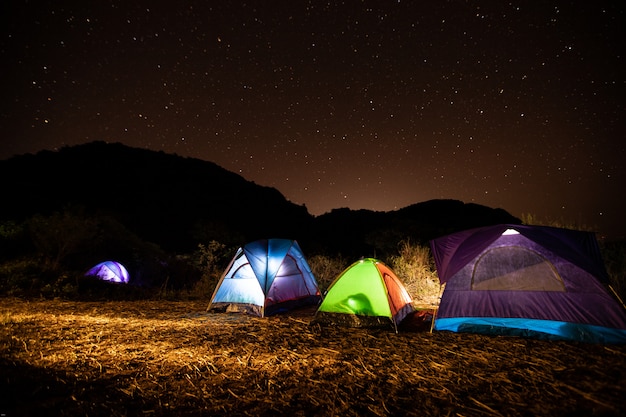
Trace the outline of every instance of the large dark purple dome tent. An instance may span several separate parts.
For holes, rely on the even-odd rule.
[[[435,239],[430,242],[440,281],[445,287],[437,314],[434,329],[451,331],[534,336],[542,338],[572,340],[603,343],[626,343],[626,309],[610,287],[608,275],[601,257],[599,246],[594,233],[553,227],[503,224],[462,231]]]

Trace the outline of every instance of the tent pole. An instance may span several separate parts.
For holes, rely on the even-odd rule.
[[[612,286],[612,285],[609,284],[608,286],[613,293],[617,299],[626,310],[626,304],[625,306],[624,302],[617,293]]]

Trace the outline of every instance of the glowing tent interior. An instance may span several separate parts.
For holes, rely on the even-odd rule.
[[[127,270],[121,263],[114,261],[105,261],[96,265],[90,269],[86,272],[85,276],[93,276],[105,281],[108,281],[118,283],[129,283],[129,274]]]
[[[207,310],[224,311],[237,311],[250,313],[263,317],[291,309],[309,305],[317,305],[321,300],[321,295],[315,278],[296,240],[284,239],[265,239],[249,243],[238,250],[219,281],[213,294]]]
[[[389,267],[379,260],[372,258],[365,258],[354,263],[342,272],[330,285],[312,323],[329,324],[338,324],[356,327],[375,327],[392,325],[396,331],[399,324],[408,314],[414,311],[411,298],[401,281]]]

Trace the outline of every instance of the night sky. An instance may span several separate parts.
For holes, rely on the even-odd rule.
[[[589,228],[610,236],[626,234],[625,162],[626,8],[624,1],[298,1],[54,1],[1,1],[0,82],[2,90],[0,159],[99,140],[208,160],[259,184],[276,188],[292,202],[305,205],[314,216],[342,207],[388,211],[431,199],[455,199],[503,209],[518,217],[529,213],[539,222],[559,221],[563,225]]]

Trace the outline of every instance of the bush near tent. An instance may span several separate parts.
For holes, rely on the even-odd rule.
[[[330,285],[313,319],[311,324],[337,324],[355,327],[371,327],[392,326],[397,331],[398,326],[406,316],[414,312],[411,298],[401,281],[389,267],[379,260],[372,258],[364,258],[352,264],[339,275]]]
[[[445,286],[434,326],[435,330],[530,336],[549,339],[560,339],[593,342],[626,343],[626,309],[609,290],[609,278],[601,258],[599,246],[594,233],[544,226],[502,224],[462,231],[435,239],[430,242],[440,281]]]
[[[238,250],[218,282],[207,310],[234,312],[244,312],[263,317],[303,306],[320,304],[321,296],[317,283],[297,241],[286,239],[264,239],[249,243]]]

